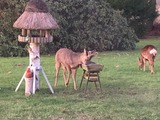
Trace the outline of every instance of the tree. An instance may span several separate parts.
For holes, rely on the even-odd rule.
[[[153,23],[153,20],[156,18],[157,14],[155,10],[156,4],[156,0],[105,0],[110,3],[110,4],[114,9],[123,11],[123,16],[127,18],[128,21],[130,26],[134,29],[138,37],[143,37],[146,33],[151,27]]]
[[[17,35],[18,37],[18,30],[14,29],[13,27],[13,23],[17,18],[23,10],[26,1],[20,0],[11,0],[13,1],[7,0],[1,0],[0,3],[0,27],[0,56],[6,56],[4,57],[13,56],[22,56],[26,55],[25,51],[22,47],[18,46]]]

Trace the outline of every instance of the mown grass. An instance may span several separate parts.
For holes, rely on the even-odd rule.
[[[84,82],[81,90],[74,91],[73,86],[73,81],[71,80],[68,88],[65,88],[62,76],[62,71],[60,75],[57,88],[54,88],[55,94],[51,94],[51,93],[42,75],[40,75],[41,80],[40,87],[40,91],[29,97],[24,96],[24,81],[21,85],[18,91],[15,93],[15,89],[23,74],[28,64],[28,57],[4,58],[0,58],[1,63],[0,68],[0,119],[5,120],[72,120],[156,120],[160,119],[160,73],[160,61],[159,51],[155,61],[155,71],[154,75],[149,73],[148,66],[146,72],[139,71],[137,64],[137,58],[139,55],[139,51],[144,45],[148,44],[152,44],[156,46],[160,50],[160,40],[155,39],[149,40],[141,40],[137,45],[136,50],[132,51],[111,51],[99,53],[97,57],[93,58],[93,61],[104,65],[104,69],[100,74],[103,92],[97,91],[96,90],[93,83],[89,83],[89,89],[85,95],[84,90],[86,82]],[[54,55],[49,56],[41,56],[41,64],[43,67],[52,86],[54,81],[55,75],[54,62]],[[79,87],[80,82],[82,73],[82,69],[79,67],[77,75],[77,87]]]

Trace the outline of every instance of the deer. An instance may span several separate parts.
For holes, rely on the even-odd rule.
[[[143,47],[140,51],[141,58],[140,56],[138,60],[139,69],[143,69],[144,72],[145,70],[145,66],[147,60],[149,64],[149,66],[150,72],[153,73],[154,73],[154,60],[157,54],[157,48],[155,46],[151,45],[147,45]]]
[[[98,54],[97,53],[97,52],[93,50],[94,51],[86,51],[86,49],[84,49],[84,51],[80,53],[72,51],[71,49],[65,48],[61,48],[56,52],[55,59],[55,63],[56,75],[55,82],[54,86],[56,87],[57,86],[59,71],[62,66],[63,72],[63,76],[66,88],[67,87],[68,87],[70,76],[72,73],[72,78],[74,82],[74,89],[77,90],[76,85],[76,75],[77,69],[78,69],[80,65],[85,64],[87,64],[91,59],[93,57]]]

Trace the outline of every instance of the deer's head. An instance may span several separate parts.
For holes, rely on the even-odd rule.
[[[95,50],[91,51],[86,51],[86,49],[84,49],[84,51],[81,57],[81,60],[82,64],[88,64],[86,63],[92,59],[92,57],[93,57],[97,55],[98,54]]]

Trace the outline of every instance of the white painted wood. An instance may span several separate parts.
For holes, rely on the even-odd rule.
[[[32,90],[32,94],[35,94],[36,89],[38,89],[39,89],[39,79],[37,83],[36,81],[36,77],[38,77],[36,74],[36,67],[32,66],[33,74],[33,83]],[[37,84],[38,84],[38,88],[37,88]],[[39,73],[38,74],[39,76]]]
[[[25,71],[22,77],[17,86],[15,90],[15,92],[17,92],[24,79],[25,77],[26,71]]]
[[[44,77],[49,88],[53,95],[54,92],[52,88],[46,75],[42,67],[41,66],[41,70]]]
[[[40,62],[40,44],[36,43],[30,43],[30,46],[28,52],[29,50],[29,65],[30,65],[32,70],[34,74],[33,80],[33,84],[36,84],[32,86],[36,88],[33,88],[33,95],[35,91],[35,90],[39,89],[39,80],[40,82],[39,77]]]

